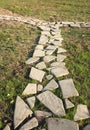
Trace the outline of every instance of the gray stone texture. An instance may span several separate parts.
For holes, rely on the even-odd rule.
[[[86,125],[83,129],[84,130],[90,130],[90,124]]]
[[[44,62],[40,62],[35,66],[39,69],[45,69],[46,68],[46,64]]]
[[[37,63],[35,62],[39,61],[40,58],[36,57],[32,57],[28,59],[25,63],[31,65],[29,64]]]
[[[35,98],[36,100],[35,96],[33,96],[26,99],[26,100],[29,105],[31,109],[35,106]]]
[[[74,105],[69,99],[65,99],[66,110],[67,109],[75,107],[74,106]]]

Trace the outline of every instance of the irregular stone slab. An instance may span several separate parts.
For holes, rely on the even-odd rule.
[[[36,49],[33,54],[33,57],[44,57],[45,55],[45,51]]]
[[[37,63],[35,62],[39,61],[40,58],[36,57],[31,57],[33,58],[29,58],[25,63],[31,65],[29,64]]]
[[[40,84],[38,84],[37,91],[39,92],[43,90],[43,86]]]
[[[77,107],[77,108],[74,118],[75,121],[81,120],[85,119],[90,118],[90,116],[87,106],[82,104],[79,104]]]
[[[66,56],[61,54],[58,54],[57,57],[57,62],[61,62],[65,60]]]
[[[62,39],[61,41],[57,41],[53,40],[55,41],[48,41],[50,42],[54,45],[57,46],[62,46],[62,43],[61,45]]]
[[[90,124],[89,124],[82,129],[84,130],[90,130]]]
[[[59,87],[57,83],[53,78],[44,88],[44,90],[53,90],[58,88]]]
[[[58,67],[51,69],[51,73],[56,77],[58,78],[59,77],[64,76],[69,74],[69,73],[66,67]]]
[[[59,47],[54,45],[50,45],[45,49],[50,50],[55,50]]]
[[[70,101],[68,100],[70,99],[65,99],[66,110],[67,109],[75,107],[74,106],[74,104]]]
[[[62,48],[58,48],[57,54],[58,53],[62,53],[66,52],[66,50]]]
[[[37,127],[38,126],[38,122],[36,118],[35,117],[33,118],[22,126],[20,129],[21,130],[30,130]]]
[[[37,93],[37,84],[31,83],[29,83],[24,90],[22,94],[22,95],[26,95],[35,94]]]
[[[45,118],[51,117],[52,115],[52,113],[44,111],[40,111],[38,110],[34,112],[37,119],[39,121],[43,120]]]
[[[42,82],[43,78],[45,74],[45,72],[41,70],[37,69],[33,67],[32,66],[29,77],[38,81]]]
[[[56,51],[54,50],[47,50],[46,53],[46,55],[51,55]]]
[[[42,45],[38,45],[34,48],[36,49],[43,50],[44,46]]]
[[[75,96],[79,96],[79,94],[75,87],[72,79],[67,79],[59,81],[60,86],[63,96],[63,98],[69,98]]]
[[[38,100],[39,100],[49,109],[56,115],[61,116],[65,116],[65,112],[62,100],[55,95],[51,92],[50,91],[46,91],[42,93],[37,96]]]
[[[18,96],[17,97],[15,106],[14,117],[14,129],[16,129],[24,120],[30,116],[31,117],[33,112],[32,112],[26,103]]]
[[[48,75],[46,76],[47,80],[51,80],[53,77],[53,75]]]
[[[51,67],[58,67],[56,66],[60,67],[63,66],[61,67],[65,67],[65,63],[63,62],[53,62],[52,64],[51,62]]]
[[[42,31],[41,34],[42,35],[50,36],[50,31]]]
[[[31,97],[30,97],[26,99],[26,100],[29,105],[31,109],[35,106],[35,96]]]
[[[2,130],[10,130],[10,129],[9,125],[5,125],[7,126]]]
[[[43,31],[50,31],[50,28],[46,26],[42,25],[38,27]]]
[[[35,66],[39,69],[45,69],[46,68],[46,64],[44,62],[40,62]]]
[[[45,63],[48,63],[56,59],[56,56],[49,55],[51,56],[48,55],[43,58],[43,59]]]
[[[44,35],[41,35],[40,39],[39,40],[38,44],[44,45],[48,43],[48,37]]]
[[[48,118],[50,119],[47,119],[48,126],[48,130],[79,130],[79,127],[77,123],[73,121],[66,119],[52,118]]]

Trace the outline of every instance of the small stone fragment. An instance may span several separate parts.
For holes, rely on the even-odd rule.
[[[22,94],[22,95],[26,95],[35,94],[37,93],[37,85],[33,83],[29,83],[24,90]]]
[[[61,62],[65,60],[66,56],[61,54],[58,54],[57,57],[57,62]]]
[[[62,53],[66,52],[66,50],[62,48],[58,48],[57,54],[58,53]]]
[[[75,107],[74,106],[74,104],[70,101],[68,100],[70,99],[65,99],[66,110],[67,109]]]
[[[9,125],[5,125],[7,126],[2,130],[10,130],[10,129]]]
[[[47,80],[51,80],[53,77],[53,75],[48,75],[46,76]]]
[[[38,100],[39,100],[49,109],[56,115],[61,116],[65,116],[65,112],[62,100],[55,95],[51,92],[50,91],[46,91],[42,93],[37,96]]]
[[[79,127],[77,123],[73,121],[66,119],[52,118],[48,118],[50,119],[47,119],[48,126],[48,130],[79,130]]]
[[[39,92],[43,90],[43,86],[40,84],[38,84],[37,89],[38,93]]]
[[[79,94],[75,87],[72,79],[67,79],[59,81],[60,86],[63,94],[63,98],[69,98],[75,96],[79,96]]]
[[[33,57],[44,57],[45,55],[45,51],[37,49],[36,49],[33,54]]]
[[[38,69],[45,69],[46,68],[46,64],[43,62],[38,63],[36,66]]]
[[[23,125],[20,129],[21,130],[30,130],[37,127],[38,126],[38,122],[36,118],[35,117],[31,119],[29,120],[31,121],[29,121]]]
[[[24,120],[30,116],[31,117],[33,112],[32,112],[26,103],[18,96],[17,97],[15,106],[14,117],[14,129],[16,129]]]
[[[35,62],[39,61],[40,58],[36,57],[32,57],[28,59],[25,63],[31,65],[29,64],[37,63]]]
[[[31,97],[30,97],[25,100],[28,102],[28,103],[31,109],[34,107],[35,103],[35,96]]]
[[[56,59],[56,57],[51,55],[50,56],[48,55],[43,58],[43,59],[45,63],[48,63]]]
[[[32,66],[29,77],[38,81],[42,82],[43,78],[45,74],[45,72],[41,70],[37,69],[33,67]]]
[[[77,108],[74,118],[75,121],[81,120],[85,119],[90,118],[90,116],[87,106],[82,104],[79,104],[77,107]]]
[[[44,88],[44,90],[53,90],[58,88],[59,87],[57,83],[53,78]]]
[[[90,124],[86,125],[83,129],[84,130],[90,130]]]

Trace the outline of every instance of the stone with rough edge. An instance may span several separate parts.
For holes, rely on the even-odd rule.
[[[84,130],[90,130],[90,124],[86,125],[83,129]]]
[[[36,67],[39,69],[45,69],[46,68],[46,64],[43,62],[38,62],[40,63],[36,64]]]
[[[35,94],[37,93],[37,84],[32,83],[28,83],[28,84],[24,90],[22,94],[22,95],[26,95]]]
[[[51,80],[53,77],[53,75],[48,75],[46,76],[47,80]]]
[[[65,66],[65,62],[53,62],[52,64],[51,62],[51,67],[55,67],[60,66],[58,67],[63,66],[64,67]]]
[[[38,44],[45,45],[48,43],[48,36],[42,35],[41,36],[39,40]]]
[[[24,120],[30,116],[31,117],[33,113],[25,102],[18,96],[17,97],[15,106],[14,117],[14,129],[16,129]]]
[[[42,25],[38,27],[43,31],[50,31],[50,28],[46,26]]]
[[[40,58],[36,57],[32,57],[28,59],[25,63],[31,65],[29,64],[37,63],[35,62],[39,61]]]
[[[61,62],[65,60],[66,56],[61,54],[58,54],[57,57],[57,62]]]
[[[59,77],[64,76],[69,74],[69,73],[66,67],[55,67],[57,68],[53,67],[55,68],[50,69],[51,73],[56,77],[58,78]]]
[[[87,106],[82,104],[79,104],[77,107],[77,108],[74,118],[75,121],[86,119],[90,118],[90,116]]]
[[[8,126],[7,124],[3,130],[10,130],[9,124]]]
[[[62,48],[58,48],[57,54],[58,53],[62,53],[66,52],[66,50]]]
[[[51,40],[53,41],[48,41],[50,42],[54,45],[57,46],[62,46],[61,42],[63,41],[57,41]]]
[[[38,45],[34,48],[36,49],[41,50],[43,50],[44,46],[42,45]]]
[[[51,55],[56,51],[54,50],[46,50],[45,54],[47,55]]]
[[[33,54],[33,57],[44,57],[45,55],[45,51],[43,50],[36,49]]]
[[[61,116],[65,116],[65,114],[66,116],[65,111],[62,100],[55,95],[51,92],[50,91],[46,91],[42,93],[37,96],[38,100],[43,103],[46,107],[56,115]]]
[[[56,56],[50,55],[51,56],[48,55],[43,58],[43,59],[45,63],[48,63],[56,59]]]
[[[41,70],[37,69],[33,67],[32,66],[29,77],[40,82],[42,82],[43,78],[45,74],[45,72]]]
[[[32,110],[33,106],[34,108],[35,102],[35,96],[31,97],[30,97],[26,99],[26,100]]]
[[[75,96],[79,96],[79,94],[75,87],[75,86],[72,79],[67,79],[59,81],[60,86],[63,96],[63,98],[69,98]]]
[[[66,110],[67,109],[75,107],[74,106],[74,105],[69,99],[65,99]]]
[[[53,90],[58,88],[59,87],[57,83],[53,78],[44,88],[43,90]]]
[[[54,51],[59,47],[54,45],[50,45],[45,49],[48,50],[54,50]]]
[[[38,93],[39,92],[43,90],[43,86],[40,84],[38,84],[37,89]]]
[[[37,127],[38,126],[38,122],[36,118],[34,117],[31,119],[20,128],[20,130],[30,130]]]
[[[51,118],[48,118],[47,120],[48,130],[79,130],[78,122],[77,124],[76,122],[66,119],[52,118]]]

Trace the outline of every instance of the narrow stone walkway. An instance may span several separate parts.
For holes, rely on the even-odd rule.
[[[80,96],[76,88],[72,78],[66,78],[67,75],[69,75],[69,72],[65,65],[65,59],[67,58],[66,54],[67,50],[64,49],[62,43],[63,39],[61,33],[61,27],[65,26],[82,27],[89,27],[90,25],[89,23],[84,23],[76,22],[78,23],[70,22],[59,22],[55,23],[45,22],[37,20],[28,20],[23,19],[23,22],[38,26],[38,27],[41,31],[41,35],[37,45],[36,46],[32,55],[26,62],[26,64],[31,66],[30,72],[29,76],[30,80],[37,81],[37,83],[33,82],[34,83],[28,83],[25,89],[23,90],[22,95],[27,96],[27,98],[25,102],[21,97],[17,95],[15,106],[14,117],[14,129],[19,130],[30,130],[35,128],[38,130],[38,128],[42,123],[47,125],[47,130],[79,130],[79,126],[77,122],[79,120],[90,118],[90,115],[87,106],[83,104],[78,104],[77,109],[72,121],[65,118],[65,117],[67,113],[67,109],[71,109],[76,105],[71,102],[69,98]],[[10,20],[22,22],[22,18],[17,18],[9,16],[4,16],[0,15],[0,19]],[[36,100],[38,100],[38,104],[43,104],[43,106],[47,109],[42,109],[42,107],[36,110],[34,110],[36,104]],[[58,96],[54,93],[56,89],[63,96]],[[7,124],[4,130],[10,130],[9,126]],[[60,76],[61,77],[65,78],[62,80],[60,80]],[[45,86],[44,81],[48,83]],[[41,129],[46,130],[46,128]]]

